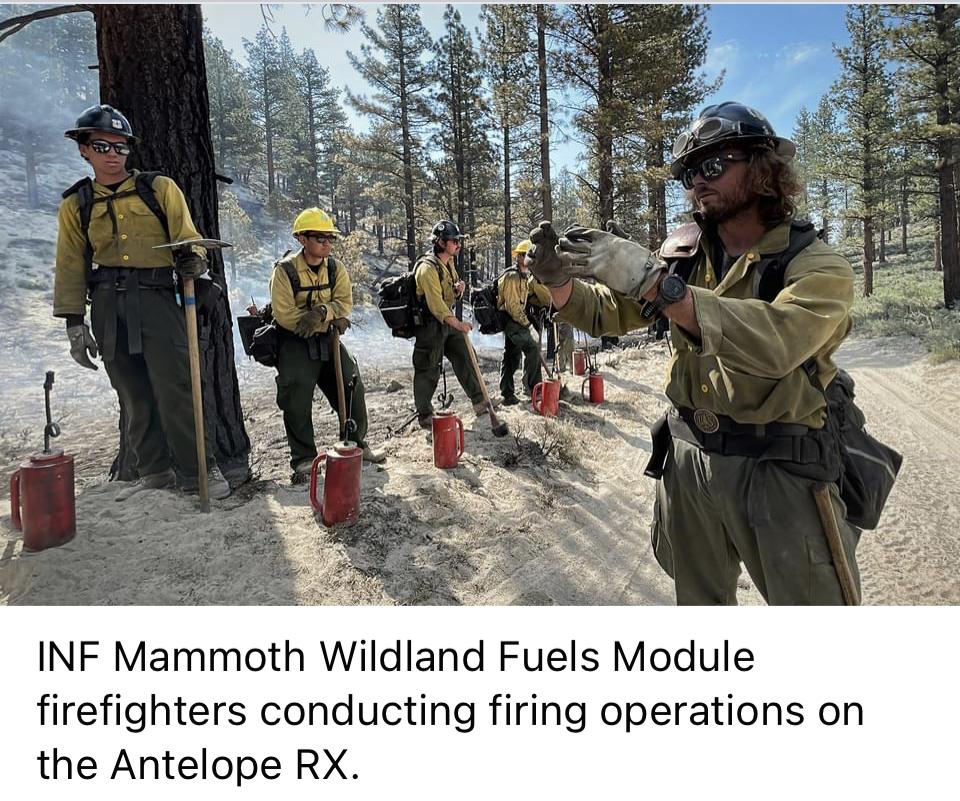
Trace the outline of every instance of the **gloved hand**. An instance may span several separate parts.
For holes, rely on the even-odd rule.
[[[559,241],[558,250],[564,273],[568,275],[591,277],[618,292],[641,301],[642,295],[655,285],[666,265],[645,248],[630,240],[609,232],[575,226],[567,230]]]
[[[191,278],[195,279],[203,275],[207,269],[207,264],[205,258],[192,251],[178,251],[175,257],[175,269],[182,278]]]
[[[338,331],[340,335],[344,334],[347,329],[351,327],[351,323],[349,319],[345,317],[335,318],[332,322],[332,324]]]
[[[98,348],[95,340],[86,324],[82,323],[78,325],[66,328],[72,357],[80,366],[98,371],[97,367],[89,358],[98,356]]]
[[[559,238],[550,221],[542,221],[538,227],[530,232],[532,247],[526,252],[525,263],[538,280],[549,287],[557,287],[565,285],[570,279],[571,275],[564,271],[562,262],[555,249]]]
[[[327,311],[326,306],[321,304],[310,309],[301,317],[296,326],[295,331],[296,335],[305,338],[311,336],[319,325],[326,321]]]

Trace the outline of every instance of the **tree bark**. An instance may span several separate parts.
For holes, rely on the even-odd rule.
[[[96,21],[101,100],[123,110],[140,139],[133,156],[134,167],[159,170],[177,182],[184,193],[197,228],[204,236],[219,237],[218,204],[202,36],[202,19],[199,5],[100,5],[92,8]],[[232,317],[220,251],[210,251],[210,273],[217,288],[199,315],[204,414],[206,425],[214,430],[216,461],[233,485],[248,479],[250,442],[245,429],[234,359]],[[128,450],[123,439],[115,464],[117,478],[132,479]]]
[[[598,126],[598,192],[600,228],[604,228],[605,224],[614,218],[613,138],[610,104],[613,98],[613,62],[609,39],[611,35],[609,15],[609,9],[604,6],[597,6],[597,12],[601,42],[598,59]]]
[[[947,308],[953,308],[960,300],[960,235],[958,231],[957,198],[955,180],[956,136],[945,133],[938,136],[937,147],[938,154],[937,165],[938,191],[940,210],[940,249],[943,272],[944,301]],[[935,65],[936,112],[937,124],[945,128],[951,124],[950,93],[950,60],[944,55]],[[937,37],[945,46],[940,50],[946,54],[953,33],[946,7],[942,5],[934,5],[934,14]]]
[[[546,14],[543,5],[536,5],[538,58],[539,94],[540,150],[542,219],[552,221],[553,217],[552,201],[549,126],[549,112],[547,86],[547,66],[545,40],[545,22]]]

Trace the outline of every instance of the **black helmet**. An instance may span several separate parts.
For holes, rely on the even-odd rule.
[[[455,223],[449,220],[441,220],[434,225],[431,234],[431,242],[434,246],[441,242],[456,240],[462,241],[464,237],[459,228]]]
[[[78,141],[82,134],[95,132],[112,133],[123,135],[133,142],[137,141],[137,137],[134,136],[131,125],[124,115],[109,105],[97,105],[84,110],[78,118],[74,128],[66,131],[64,136]]]
[[[672,152],[674,159],[671,165],[671,174],[676,180],[694,156],[725,142],[730,141],[746,145],[764,145],[783,157],[792,158],[797,151],[793,141],[777,136],[768,120],[756,110],[737,102],[727,101],[704,109],[690,128],[675,140]]]

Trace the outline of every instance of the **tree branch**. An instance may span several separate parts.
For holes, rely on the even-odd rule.
[[[71,5],[46,9],[29,14],[0,21],[0,44],[7,38],[20,31],[30,23],[41,19],[85,11],[93,12],[93,7],[89,5]]]

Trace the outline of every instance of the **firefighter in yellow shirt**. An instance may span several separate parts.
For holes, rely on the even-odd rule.
[[[517,405],[520,401],[515,392],[514,374],[523,362],[523,391],[530,396],[534,385],[542,381],[542,374],[538,343],[530,331],[531,322],[526,313],[528,303],[534,306],[549,308],[551,302],[549,290],[530,273],[525,263],[525,256],[531,244],[528,238],[519,244],[511,251],[516,261],[514,267],[505,271],[498,280],[497,293],[498,307],[506,316],[504,327],[504,348],[500,373],[500,388],[504,405]]]
[[[171,457],[180,471],[181,489],[198,491],[197,458],[184,314],[176,302],[174,273],[197,279],[208,269],[202,247],[186,253],[154,248],[156,244],[200,238],[178,184],[164,175],[127,170],[126,161],[137,140],[126,117],[108,104],[86,109],[65,136],[76,141],[81,155],[93,168],[94,179],[84,178],[66,191],[59,209],[53,316],[65,318],[72,358],[84,368],[97,369],[91,358],[99,355],[126,414],[126,438],[135,457],[139,480],[118,492],[115,500],[123,500],[144,489],[172,489],[178,484]],[[223,499],[231,490],[214,460],[212,427],[205,425],[209,491],[212,498]],[[90,299],[90,327],[84,321],[88,294]]]
[[[315,389],[319,386],[332,408],[337,409],[338,395],[330,332],[334,326],[342,335],[348,327],[352,306],[352,284],[345,268],[330,255],[339,232],[328,214],[317,208],[309,208],[298,215],[293,226],[293,236],[302,247],[298,252],[287,255],[274,266],[269,285],[273,314],[279,329],[277,392],[277,404],[283,412],[284,425],[290,450],[294,484],[304,483],[309,477],[313,460],[317,455],[312,410]],[[363,461],[377,463],[385,461],[384,455],[371,449],[365,440],[368,424],[364,386],[355,361],[341,342],[340,353],[343,381],[349,404],[348,413],[357,428],[348,435],[363,451]],[[297,277],[296,293],[290,277],[290,271]]]

